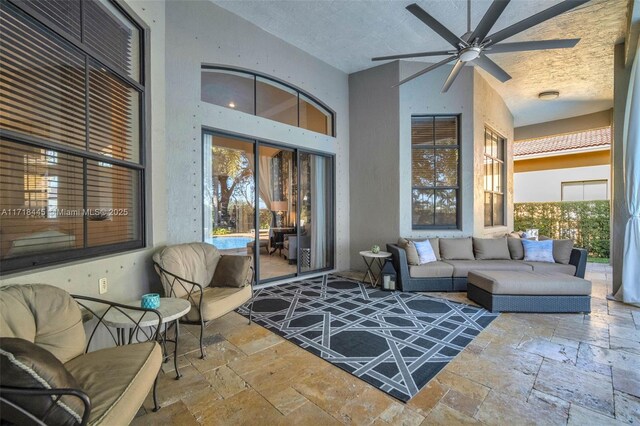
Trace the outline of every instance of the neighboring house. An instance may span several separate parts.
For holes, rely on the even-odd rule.
[[[608,200],[611,196],[610,186],[611,160],[611,126],[588,130],[517,141],[514,145],[514,202],[543,202],[597,200]]]

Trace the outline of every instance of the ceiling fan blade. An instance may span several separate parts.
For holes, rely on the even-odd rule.
[[[457,54],[428,67],[402,80],[392,87],[397,87],[426,73],[435,69],[452,61],[457,58]]]
[[[481,20],[468,39],[470,43],[477,37],[481,43],[494,25],[510,1],[511,0],[494,0]]]
[[[433,56],[442,56],[449,55],[452,53],[449,51],[434,51],[430,52],[422,52],[407,54],[394,55],[379,57],[372,58],[372,61],[377,61],[388,60],[408,58],[420,57]]]
[[[458,60],[454,66],[452,70],[444,84],[442,89],[442,93],[446,93],[464,66],[464,64],[462,61]]]
[[[423,9],[415,3],[406,7],[406,9],[428,26],[434,31],[447,41],[453,46],[457,48],[459,43],[463,43],[461,39],[449,30],[438,21],[430,15]]]
[[[513,52],[554,49],[571,48],[575,46],[581,39],[563,39],[561,40],[554,40],[532,41],[523,42],[505,43],[490,46],[488,49],[483,51],[483,53],[488,54]]]
[[[590,1],[591,0],[566,0],[551,7],[508,27],[493,34],[486,37],[491,40],[491,44],[495,44],[501,41],[552,18]]]
[[[493,61],[487,57],[482,54],[472,61],[478,65],[497,79],[503,83],[511,79],[511,76]]]

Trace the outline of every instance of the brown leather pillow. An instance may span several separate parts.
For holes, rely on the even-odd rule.
[[[231,255],[223,255],[220,259],[216,267],[212,281],[210,285],[213,287],[244,287],[247,283],[247,276],[251,263],[251,256]]]
[[[50,352],[24,339],[0,337],[0,385],[4,387],[12,387],[38,389],[81,389],[75,379],[58,359]],[[44,420],[45,424],[66,425],[76,425],[81,423],[84,407],[81,401],[73,396],[64,396],[55,404],[50,396],[22,396],[6,395],[7,399],[19,406],[24,408],[38,418],[42,418],[45,413],[51,410]]]

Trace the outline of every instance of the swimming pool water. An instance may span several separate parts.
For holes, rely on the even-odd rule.
[[[246,244],[254,240],[253,238],[248,237],[226,236],[213,236],[215,237],[208,238],[205,242],[212,244],[221,250],[246,248]]]

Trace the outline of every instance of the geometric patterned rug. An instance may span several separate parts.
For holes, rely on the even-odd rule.
[[[449,362],[469,344],[499,314],[493,314],[484,309],[415,293],[394,292],[375,289],[367,284],[329,274],[325,284],[322,278],[308,279],[257,290],[253,302],[253,320],[261,325],[312,353],[404,402],[410,399]],[[251,301],[237,310],[241,314],[248,317]]]

